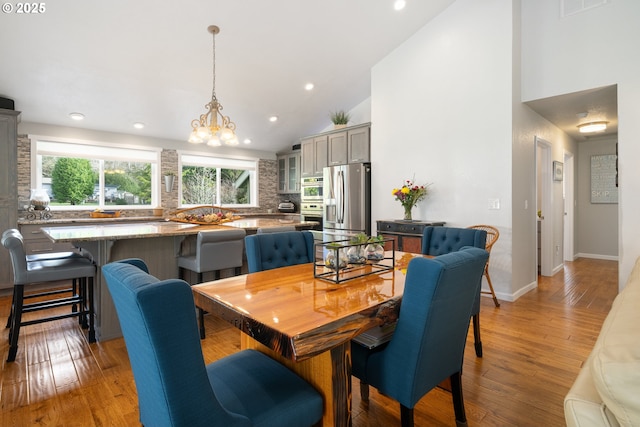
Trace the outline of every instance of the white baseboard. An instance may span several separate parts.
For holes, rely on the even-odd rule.
[[[605,260],[618,261],[620,257],[616,256],[613,256],[596,254],[578,253],[576,257],[577,258],[583,258],[598,259]]]
[[[537,288],[537,281],[535,281],[528,284],[528,285],[521,288],[512,296],[512,301],[516,300],[520,297],[528,292]]]

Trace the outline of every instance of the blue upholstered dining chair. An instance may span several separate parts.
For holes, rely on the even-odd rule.
[[[102,270],[118,314],[134,376],[138,395],[140,420],[144,426],[224,426],[312,426],[322,418],[323,404],[321,395],[308,383],[278,362],[255,350],[244,350],[205,365],[200,343],[192,291],[185,281],[178,279],[159,280],[149,274],[145,263],[139,259],[129,259],[105,265]]]
[[[401,406],[401,426],[413,426],[413,408],[424,395],[444,380],[450,377],[456,422],[458,426],[466,426],[461,379],[464,351],[472,308],[479,289],[488,253],[483,249],[468,247],[461,250],[431,259],[413,258],[408,266],[403,297],[396,329],[389,342],[373,349],[369,349],[356,343],[352,343],[352,374],[360,379],[362,400],[368,401],[368,385],[376,387],[381,393],[398,401]]]
[[[434,256],[438,256],[460,250],[462,247],[469,246],[485,249],[487,232],[484,230],[472,229],[468,228],[438,227],[429,226],[424,229],[422,241],[422,254]],[[482,357],[483,353],[480,330],[480,304],[481,288],[474,302],[472,313],[474,337],[474,346],[477,357]]]
[[[251,235],[245,237],[245,247],[249,274],[250,273],[287,266],[305,263],[309,263],[314,261],[314,242],[312,233],[308,231],[287,231],[289,232],[259,234]]]

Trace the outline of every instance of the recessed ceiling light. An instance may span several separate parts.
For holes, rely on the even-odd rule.
[[[406,5],[406,1],[404,0],[396,0],[394,3],[394,9],[397,11],[404,9]]]
[[[143,129],[145,126],[145,124],[141,122],[137,122],[133,124],[133,127],[137,129]]]
[[[70,118],[77,121],[83,120],[85,118],[84,114],[76,112],[73,112],[69,114],[69,116]]]
[[[310,91],[314,88],[314,84],[312,83],[308,83],[304,86],[305,90]]]
[[[269,117],[269,121],[272,122],[276,122],[278,120],[278,116],[274,116],[276,115]]]
[[[243,140],[243,143],[246,144],[250,144],[252,142],[251,139],[247,138]]]

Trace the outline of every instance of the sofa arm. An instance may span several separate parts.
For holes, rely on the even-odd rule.
[[[584,364],[564,401],[564,410],[567,427],[600,427],[604,426],[619,427],[619,424],[611,412],[607,410],[595,387],[590,366],[590,357]]]

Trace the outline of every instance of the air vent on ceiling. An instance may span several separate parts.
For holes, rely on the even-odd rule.
[[[597,7],[610,3],[611,0],[561,0],[561,16],[564,17],[577,14],[588,10]]]

